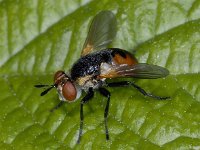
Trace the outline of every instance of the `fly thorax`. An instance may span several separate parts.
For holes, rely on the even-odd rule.
[[[78,78],[77,80],[77,84],[81,86],[80,87],[86,91],[91,87],[94,89],[100,88],[98,87],[103,84],[101,84],[102,81],[95,78],[94,79],[94,75],[89,75],[87,76]]]

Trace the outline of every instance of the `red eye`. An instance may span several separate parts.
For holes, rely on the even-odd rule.
[[[65,99],[69,101],[71,101],[75,100],[75,99],[77,95],[77,91],[73,83],[69,81],[68,81],[63,85],[62,92],[62,93]]]
[[[54,82],[61,76],[66,73],[63,72],[65,71],[57,71],[54,76]]]

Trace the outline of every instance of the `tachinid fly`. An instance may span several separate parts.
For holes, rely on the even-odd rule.
[[[81,58],[76,61],[68,74],[63,71],[57,71],[54,76],[54,85],[34,85],[38,88],[45,87],[49,87],[41,93],[41,97],[42,96],[48,93],[52,88],[56,88],[61,102],[57,106],[52,109],[53,110],[59,107],[64,102],[75,102],[81,95],[82,90],[87,94],[82,98],[80,105],[80,125],[79,134],[78,138],[77,143],[79,143],[81,139],[83,126],[83,105],[89,101],[93,96],[95,91],[99,91],[103,96],[107,98],[107,101],[104,114],[106,139],[109,140],[109,134],[107,125],[107,121],[109,109],[110,98],[111,94],[105,87],[113,87],[132,86],[144,95],[157,99],[162,100],[168,99],[170,97],[162,97],[156,96],[146,92],[146,91],[132,82],[128,81],[114,82],[110,83],[106,82],[106,78],[131,78],[150,79],[154,79],[166,77],[170,72],[166,69],[159,66],[142,63],[138,63],[137,59],[131,54],[127,51],[117,48],[107,48],[114,38],[116,34],[116,24],[117,24],[115,16],[111,11],[102,11],[94,17],[92,22],[85,42],[81,54]]]

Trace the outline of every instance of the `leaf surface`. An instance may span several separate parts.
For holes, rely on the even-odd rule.
[[[200,143],[200,72],[200,27],[200,1],[196,0],[168,1],[143,0],[123,1],[115,1],[81,0],[70,1],[66,0],[56,1],[43,0],[39,1],[29,0],[14,1],[8,0],[0,0],[0,7],[0,92],[0,149],[67,149],[71,148],[98,149],[132,149],[200,149]],[[69,72],[71,66],[80,56],[81,50],[92,18],[101,10],[111,10],[116,14],[118,25],[118,30],[116,38],[111,46],[125,49],[135,54],[140,62],[158,65],[169,69],[170,74],[166,79],[150,80],[135,80],[136,84],[153,94],[161,96],[171,96],[170,100],[160,101],[143,96],[132,87],[126,88],[108,88],[112,95],[111,99],[108,123],[110,135],[110,140],[106,142],[103,117],[106,100],[97,91],[92,101],[84,106],[84,127],[82,140],[80,144],[76,144],[79,126],[79,102],[65,105],[52,113],[48,111],[59,102],[58,97],[55,90],[42,97],[38,96],[41,91],[32,87],[38,83],[52,84],[53,73],[61,69]]]

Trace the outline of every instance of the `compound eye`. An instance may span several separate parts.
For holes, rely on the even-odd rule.
[[[61,71],[57,71],[54,76],[54,82],[60,77],[64,74],[65,74],[64,71],[59,70]]]
[[[77,91],[76,88],[72,82],[68,81],[65,83],[64,84],[62,88],[62,93],[65,99],[71,102],[75,100],[77,95]]]

